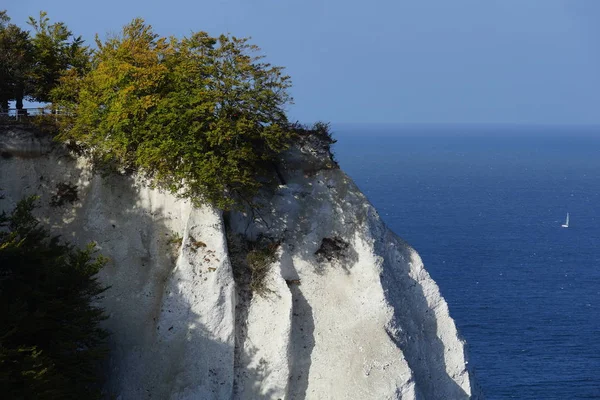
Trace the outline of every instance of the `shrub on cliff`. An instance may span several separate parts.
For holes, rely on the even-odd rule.
[[[16,399],[91,399],[100,397],[98,362],[104,357],[106,332],[99,328],[98,324],[104,317],[102,310],[91,304],[104,290],[94,277],[104,263],[103,257],[94,257],[93,245],[81,251],[68,244],[60,243],[57,237],[51,237],[32,215],[35,198],[29,198],[20,202],[11,214],[0,213],[0,391],[5,398]]]
[[[281,68],[265,63],[257,54],[258,48],[244,39],[222,35],[216,38],[201,31],[183,39],[160,37],[140,18],[123,27],[122,33],[103,42],[97,39],[97,50],[93,57],[91,72],[82,77],[71,75],[65,76],[56,91],[54,101],[71,110],[73,117],[65,120],[60,138],[86,144],[92,155],[103,164],[140,172],[162,187],[198,202],[207,201],[221,208],[229,208],[241,199],[250,199],[261,185],[261,179],[273,176],[273,162],[278,154],[289,145],[291,134],[283,107],[292,100],[286,91],[290,86],[289,77],[284,75]]]
[[[279,245],[278,243],[253,243],[246,257],[246,262],[251,274],[250,284],[249,285],[251,290],[255,293],[264,296],[270,292],[267,286],[266,279],[271,265],[276,259],[276,252]]]

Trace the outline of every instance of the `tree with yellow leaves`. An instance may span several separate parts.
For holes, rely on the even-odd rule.
[[[223,35],[215,38],[202,31],[182,39],[159,37],[142,19],[136,19],[123,28],[122,33],[103,42],[97,39],[97,50],[93,56],[91,71],[84,76],[65,76],[55,92],[55,102],[69,108],[73,114],[63,128],[62,139],[72,139],[85,144],[93,156],[103,163],[138,172],[152,179],[155,184],[198,202],[206,201],[225,209],[253,196],[265,180],[273,177],[273,163],[279,153],[290,144],[291,134],[283,107],[292,101],[286,90],[290,87],[289,77],[283,74],[282,68],[265,63],[257,53],[259,49],[243,39]]]

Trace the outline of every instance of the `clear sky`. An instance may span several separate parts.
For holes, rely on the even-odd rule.
[[[249,0],[182,1],[122,0],[85,1],[63,0],[22,0],[2,2],[15,23],[23,25],[27,17],[46,9],[52,19],[64,21],[76,33],[91,41],[95,33],[116,32],[134,17],[143,17],[159,34],[182,36],[194,31],[203,30],[215,35],[229,32],[237,36],[251,36],[273,64],[285,66],[294,83],[292,91],[296,103],[289,107],[290,118],[307,122],[322,120],[335,122],[473,123],[599,124],[600,118],[600,0]]]

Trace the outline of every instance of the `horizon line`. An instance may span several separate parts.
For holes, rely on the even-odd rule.
[[[432,126],[441,125],[445,126],[452,125],[459,125],[466,126],[470,125],[475,126],[490,126],[494,125],[503,126],[512,125],[510,126],[555,127],[573,127],[577,126],[582,127],[600,127],[600,121],[593,123],[582,123],[576,122],[554,123],[532,122],[328,122],[332,125],[396,125],[413,126],[417,125],[422,126]]]

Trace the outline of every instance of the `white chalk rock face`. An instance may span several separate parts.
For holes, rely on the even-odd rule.
[[[133,176],[96,176],[85,158],[74,159],[48,141],[24,130],[0,128],[0,186],[5,197],[0,203],[0,210],[10,210],[24,195],[40,194],[38,214],[47,225],[74,243],[98,242],[99,251],[111,259],[99,276],[103,284],[111,286],[101,301],[109,316],[105,327],[111,331],[106,390],[109,399],[464,399],[478,397],[466,364],[465,348],[436,285],[425,270],[418,254],[386,228],[371,204],[343,172],[333,167],[327,151],[316,140],[287,153],[281,172],[287,183],[259,199],[264,205],[254,213],[231,212],[226,215],[210,207],[194,208],[189,202],[151,188]],[[268,240],[276,246],[260,295],[249,289],[247,276],[240,278],[244,256],[234,246],[234,242]],[[77,200],[57,206],[57,199],[64,195],[65,187],[77,185]]]

